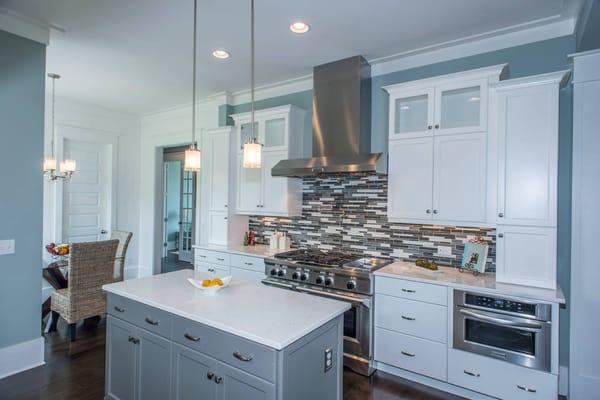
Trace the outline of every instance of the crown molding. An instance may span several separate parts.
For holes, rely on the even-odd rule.
[[[308,90],[312,90],[313,86],[312,74],[294,78],[257,87],[255,90],[255,101],[258,101],[270,98],[289,94]],[[245,89],[231,93],[231,105],[236,105],[248,103],[251,101],[250,89]]]
[[[14,12],[4,7],[0,7],[0,29],[15,35],[43,44],[47,46],[49,43],[51,30],[56,30],[64,32],[62,28],[45,23],[22,15]]]

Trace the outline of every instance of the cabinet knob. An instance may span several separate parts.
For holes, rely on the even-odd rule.
[[[209,371],[208,373],[207,371],[207,379],[211,380],[213,379],[215,374],[213,372]]]
[[[504,234],[502,233],[498,233],[497,237],[498,235],[498,238],[503,238],[504,236]]]
[[[498,212],[498,217],[503,218],[504,216],[504,215],[501,211],[499,214]]]
[[[433,212],[433,214],[438,214],[439,211],[436,209],[434,209]]]
[[[219,376],[216,376],[214,379],[215,383],[219,384],[223,381],[223,377]]]
[[[435,129],[439,129],[440,127],[440,125],[439,124],[435,124]]]
[[[225,203],[224,208],[228,208],[228,205],[226,204]]]
[[[227,220],[228,218],[229,217],[224,217],[224,220]]]
[[[426,212],[427,214],[431,214],[431,209],[427,209]]]
[[[432,125],[428,125],[427,129],[430,130],[433,128]]]

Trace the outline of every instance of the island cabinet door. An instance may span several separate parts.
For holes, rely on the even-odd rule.
[[[217,368],[217,360],[182,346],[174,344],[173,353],[173,362],[172,366],[173,372],[173,400],[217,400],[217,384],[215,380]]]
[[[137,400],[167,400],[171,398],[171,361],[172,345],[170,341],[138,327],[137,331],[136,342],[138,346],[137,368],[138,374],[136,396]]]
[[[217,396],[218,400],[275,400],[275,385],[226,364],[219,362],[217,376],[215,382],[218,382],[218,391]]]
[[[106,340],[107,344],[106,361],[106,398],[110,400],[133,400],[135,397],[135,381],[137,365],[136,361],[138,348],[133,341],[136,334],[136,327],[128,323],[109,315],[107,318],[107,331]]]

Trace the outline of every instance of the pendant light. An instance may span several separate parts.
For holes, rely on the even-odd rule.
[[[60,163],[60,175],[56,175],[57,165],[57,161],[54,155],[55,129],[55,83],[56,79],[60,79],[60,75],[53,73],[47,73],[48,77],[52,79],[52,104],[51,127],[50,157],[45,157],[43,165],[43,173],[52,181],[59,179],[70,179],[72,175],[76,170],[76,160],[66,159]]]
[[[254,0],[251,0],[251,135],[247,142],[244,144],[243,151],[243,162],[242,164],[244,168],[261,168],[262,160],[262,144],[259,143],[255,128],[255,84],[254,80],[255,70],[255,50],[254,27]]]
[[[197,0],[194,0],[193,36],[193,58],[192,101],[192,141],[188,150],[185,151],[184,160],[184,170],[194,172],[200,171],[201,167],[201,153],[197,146],[195,135],[196,127],[195,125],[196,119],[196,47],[197,17]]]

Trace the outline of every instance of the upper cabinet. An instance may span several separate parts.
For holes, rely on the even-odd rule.
[[[506,64],[433,78],[384,87],[389,94],[389,118],[388,219],[393,222],[480,225],[490,224],[487,217],[490,202],[488,198],[488,100],[489,84],[499,81],[506,70]]]
[[[231,116],[235,122],[234,130],[236,139],[236,181],[235,210],[236,214],[274,216],[289,216],[300,215],[302,198],[301,187],[301,180],[296,178],[276,177],[271,176],[271,168],[281,160],[303,157],[303,144],[305,111],[292,105],[288,105],[255,111],[255,136],[263,146],[263,154],[262,167],[258,169],[247,169],[242,166],[242,154],[243,144],[252,136],[251,129],[251,113],[235,114]]]

